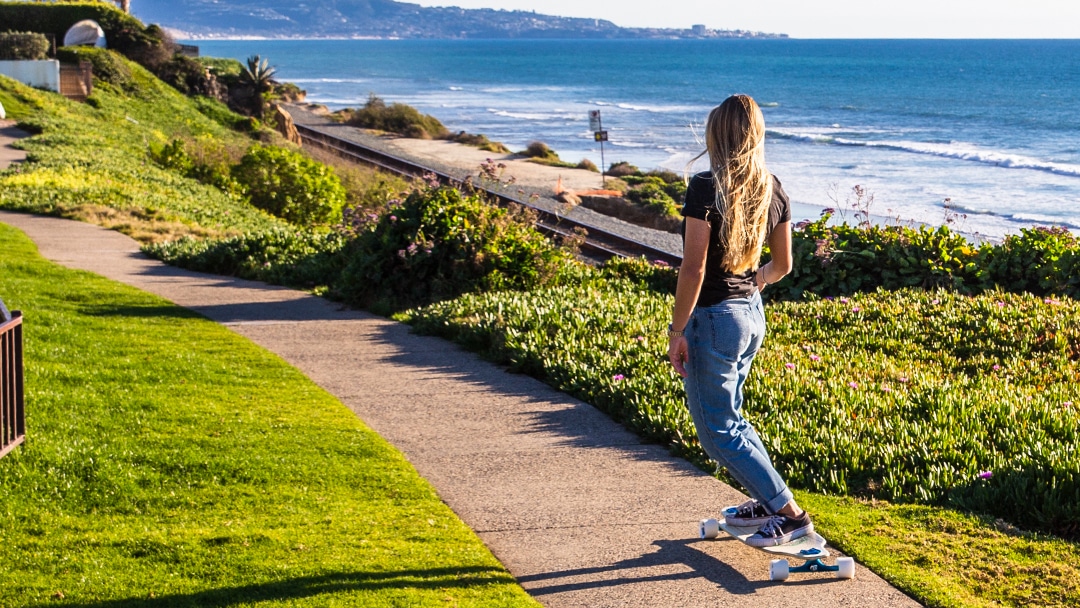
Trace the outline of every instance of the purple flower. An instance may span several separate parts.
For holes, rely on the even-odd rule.
[[[809,357],[811,361],[818,361],[822,358],[821,357],[815,354],[811,354],[810,357]]]
[[[668,263],[662,260],[655,260],[654,259],[653,264],[660,267],[668,267],[669,265]]]
[[[618,382],[623,381],[626,377],[622,374],[617,374],[613,376],[613,381]]]
[[[796,366],[795,365],[794,363],[789,363],[791,362],[787,363],[786,362],[785,366],[787,369],[794,370]]]
[[[840,297],[842,298],[839,298],[839,302],[843,304],[847,304],[849,302],[848,298],[844,297]]]
[[[988,479],[992,478],[994,472],[990,471],[983,471],[978,474],[978,478],[981,479]]]
[[[1001,368],[1001,366],[997,364],[996,364],[992,366],[992,370],[995,371],[999,371]]]
[[[853,306],[852,308],[852,312],[856,312],[856,313],[861,311],[861,308],[858,306]]]

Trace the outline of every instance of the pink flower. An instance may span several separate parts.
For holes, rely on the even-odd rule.
[[[786,362],[785,366],[787,369],[794,370],[796,366],[795,365],[794,363],[789,363],[791,362],[787,363]]]
[[[848,386],[853,389],[858,389],[859,385],[856,382],[852,381],[848,383]]]
[[[903,376],[899,378],[898,381],[902,383],[906,383],[910,381],[909,380],[906,376]]]
[[[1000,308],[1005,306],[1005,303],[1002,301],[998,301],[994,304]]]
[[[845,304],[849,302],[848,298],[844,297],[839,298],[839,300],[840,303]]]
[[[852,307],[852,312],[860,312],[861,308],[859,306],[856,306]]]
[[[388,218],[392,221],[397,221],[398,218],[394,215],[392,215]]]
[[[978,474],[978,478],[983,479],[988,479],[992,478],[994,472],[990,471],[983,471]]]
[[[635,342],[636,341],[641,342],[645,340],[645,337],[641,335],[634,337]]]
[[[890,387],[883,385],[882,387],[882,391],[885,392],[892,392],[892,390]]]
[[[1070,407],[1074,404],[1070,401],[1065,401],[1063,404],[1064,407]]]
[[[662,260],[657,259],[653,261],[654,265],[661,267],[666,267],[670,266],[668,263]]]
[[[623,381],[626,377],[622,374],[617,374],[613,376],[613,381],[618,382]]]
[[[1001,369],[1000,365],[996,364],[992,366],[992,370],[994,371],[998,371]]]
[[[815,354],[811,354],[810,357],[809,357],[811,361],[818,361],[822,358],[821,357]]]
[[[937,305],[941,302],[940,301],[939,299],[935,299],[930,303],[933,305]]]

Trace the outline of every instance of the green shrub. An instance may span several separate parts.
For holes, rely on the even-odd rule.
[[[660,215],[665,215],[677,217],[681,217],[680,213],[681,205],[671,198],[665,190],[666,184],[658,177],[649,177],[637,186],[626,191],[625,195],[627,199]]]
[[[619,161],[611,164],[606,174],[613,177],[625,177],[639,175],[640,171],[637,167],[625,161]]]
[[[1010,291],[1022,291],[1037,294],[1066,294],[1079,297],[1078,282],[1080,278],[1076,272],[1080,247],[1076,236],[1065,228],[1036,227],[1022,230],[1020,235],[1009,235],[999,246],[982,248],[978,264],[984,272],[982,276],[984,284],[1001,287]]]
[[[448,133],[445,127],[434,117],[422,113],[407,104],[395,103],[388,105],[379,97],[371,95],[363,108],[345,111],[342,114],[348,124],[359,127],[396,133],[410,138],[429,139],[446,137]]]
[[[50,46],[48,39],[42,33],[9,31],[0,33],[0,60],[39,60],[47,58]]]
[[[94,20],[102,27],[109,47],[122,51],[146,42],[150,37],[142,23],[132,16],[121,11],[112,3],[93,1],[52,2],[46,3],[13,2],[0,2],[0,23],[10,30],[51,34],[58,42],[63,41],[65,35],[72,25],[86,19]]]
[[[489,140],[485,135],[479,134],[470,134],[460,130],[458,134],[450,136],[449,139],[454,142],[475,147],[485,151],[502,154],[509,154],[510,150],[502,143]]]
[[[321,291],[338,281],[345,262],[342,252],[347,242],[346,237],[336,232],[313,232],[308,230],[274,229],[221,240],[183,238],[173,242],[144,246],[144,252],[169,264],[195,271],[226,275],[307,289],[315,288]]]
[[[253,205],[297,225],[309,225],[324,224],[337,220],[345,201],[345,190],[331,167],[314,161],[298,152],[273,146],[254,145],[244,156],[234,171],[234,177],[250,198]]]
[[[593,172],[599,173],[599,169],[595,163],[590,160],[586,158],[581,160],[576,166],[576,168],[587,170]]]
[[[529,143],[525,150],[520,153],[529,158],[535,159],[556,161],[560,161],[559,155],[545,143],[540,141],[534,141]]]
[[[494,206],[474,194],[465,195],[451,187],[433,187],[415,191],[380,218],[363,228],[349,252],[350,259],[340,289],[348,301],[364,306],[376,305],[381,308],[398,308],[450,298],[476,290],[529,289],[556,282],[572,258],[568,252],[559,248],[534,229],[532,215],[520,208],[510,210]]]
[[[57,57],[61,62],[74,63],[87,60],[92,65],[95,84],[107,83],[127,92],[133,92],[138,87],[133,79],[132,71],[127,63],[114,52],[107,49],[84,47],[64,47],[57,50]]]
[[[164,82],[172,86],[185,95],[218,98],[224,95],[223,88],[214,75],[208,71],[206,67],[196,59],[175,53],[172,58],[161,63],[155,71],[156,75]]]

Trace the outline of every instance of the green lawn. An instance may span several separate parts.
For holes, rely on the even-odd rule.
[[[218,325],[160,299],[91,274],[64,269],[44,261],[21,233],[0,223],[0,298],[25,314],[27,413],[27,443],[0,461],[0,606],[242,606],[264,604],[299,606],[536,606],[509,574],[400,455],[337,401],[280,359]]]

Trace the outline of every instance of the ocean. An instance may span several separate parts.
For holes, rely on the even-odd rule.
[[[710,109],[734,92],[750,94],[762,105],[768,131],[767,162],[793,200],[796,219],[816,218],[824,208],[848,209],[849,192],[858,184],[873,196],[871,212],[879,221],[952,225],[965,233],[993,239],[1036,225],[1080,227],[1080,40],[271,40],[197,41],[203,55],[241,59],[258,53],[277,68],[278,79],[296,83],[308,92],[308,101],[336,108],[361,106],[371,94],[413,106],[440,119],[449,129],[481,133],[518,151],[537,139],[546,143],[569,162],[587,158],[601,165],[601,150],[590,129],[588,112],[598,109],[609,138],[602,153],[607,164],[625,160],[644,169],[665,168],[681,172],[702,149],[702,126]]]

